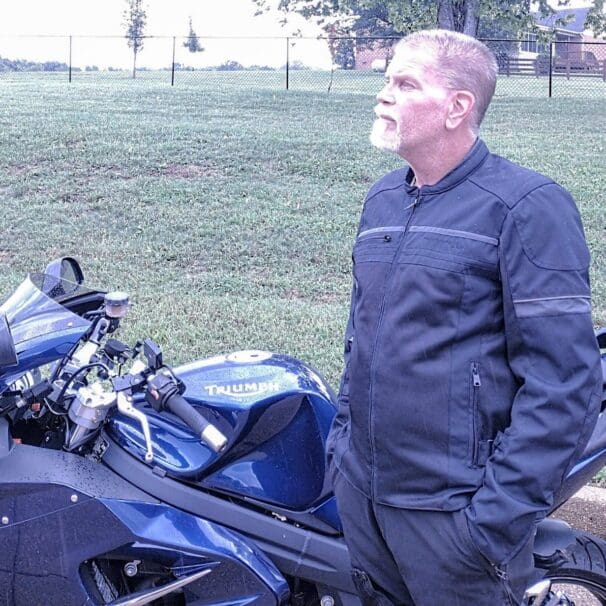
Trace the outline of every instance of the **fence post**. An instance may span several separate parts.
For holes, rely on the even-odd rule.
[[[552,98],[552,93],[553,71],[553,48],[554,42],[550,42],[549,49],[549,90],[548,94],[549,98]]]
[[[172,58],[171,79],[171,86],[174,86],[175,72],[175,54],[176,42],[176,38],[177,37],[173,36],[172,54]]]
[[[68,80],[70,84],[72,81],[72,35],[70,35],[69,38],[69,63]]]
[[[286,39],[286,90],[289,90],[289,53],[290,39],[288,36]]]

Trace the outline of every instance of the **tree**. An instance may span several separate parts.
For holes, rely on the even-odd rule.
[[[601,37],[606,38],[606,21],[605,4],[604,0],[595,0],[587,15],[586,22],[586,27],[591,30],[596,38]]]
[[[189,34],[186,40],[183,44],[184,47],[188,49],[192,53],[203,52],[204,50],[200,43],[199,39],[194,31],[192,22],[192,18],[190,16],[189,21]]]
[[[144,30],[146,23],[147,16],[144,7],[144,0],[126,0],[127,6],[124,12],[124,24],[126,31],[127,44],[133,51],[133,66],[132,77],[136,78],[136,66],[137,54],[143,49],[143,40]]]
[[[389,38],[399,34],[388,20],[388,13],[381,2],[374,3],[370,8],[366,8],[367,0],[279,0],[277,8],[285,15],[281,23],[286,26],[288,13],[296,13],[319,26],[326,36],[333,66],[349,69],[355,68],[356,50],[362,48],[391,46],[392,42]],[[273,0],[252,0],[257,6],[257,15],[270,10]],[[299,35],[298,31],[290,35]]]
[[[342,38],[332,38],[329,42],[329,47],[331,54],[333,64],[343,69],[350,70],[355,68],[355,57],[354,42],[352,38],[348,37]]]
[[[385,36],[387,32],[400,35],[421,29],[436,27],[457,31],[476,36],[482,23],[499,24],[499,29],[510,31],[516,36],[523,32],[537,32],[536,15],[544,17],[555,14],[555,9],[545,0],[445,0],[335,0],[279,0],[278,9],[285,13],[297,13],[325,28],[330,20],[347,20],[351,23],[350,34],[360,37],[365,35]],[[604,0],[593,0],[593,7],[588,16],[588,25],[594,25],[593,29],[603,33],[606,28],[606,19],[603,12]],[[259,8],[258,13],[269,9],[268,0],[252,0]],[[571,0],[557,0],[557,7],[567,6]]]
[[[338,23],[334,23],[329,27],[327,32],[328,36],[328,46],[332,61],[332,65],[344,69],[355,69],[355,57],[354,42],[347,31],[344,31],[340,28]]]

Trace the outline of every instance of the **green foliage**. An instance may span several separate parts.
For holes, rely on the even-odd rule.
[[[216,67],[217,71],[239,71],[244,69],[242,64],[234,60],[228,60]]]
[[[596,38],[606,38],[606,12],[604,0],[594,0],[592,5],[588,13],[586,21],[586,27],[591,30]]]
[[[127,6],[124,12],[124,25],[126,28],[127,45],[136,53],[143,48],[143,39],[147,16],[144,7],[144,0],[126,0]]]
[[[124,24],[126,31],[126,37],[128,46],[133,49],[133,64],[132,77],[135,78],[136,74],[136,62],[137,54],[142,50],[144,42],[144,32],[147,16],[144,7],[144,0],[126,0],[127,6],[123,14]]]
[[[68,71],[69,67],[66,63],[57,61],[37,62],[20,59],[16,59],[16,60],[0,57],[0,72],[13,71],[17,72],[26,71]],[[79,68],[73,68],[74,71]]]
[[[350,37],[344,37],[340,35],[335,36],[331,35],[328,39],[328,45],[333,65],[335,65],[343,69],[355,69],[355,59],[354,40]]]
[[[406,34],[417,30],[435,27],[463,32],[476,37],[481,23],[484,29],[501,29],[516,37],[525,31],[537,32],[536,15],[543,17],[555,14],[555,10],[547,0],[439,0],[409,0],[405,2],[398,0],[279,0],[278,8],[285,13],[297,13],[315,21],[325,29],[335,23],[348,25],[351,34],[360,35],[388,36],[395,34]],[[606,35],[606,17],[604,13],[604,0],[592,0],[592,6],[587,19],[587,27],[592,28],[597,35]],[[259,8],[259,13],[269,8],[268,0],[252,0]],[[571,0],[557,0],[557,8],[568,6]],[[556,26],[565,26],[565,22],[557,21]]]
[[[193,28],[192,20],[190,16],[189,21],[189,33],[187,38],[183,45],[186,48],[192,53],[196,53],[205,51],[201,45],[200,41]]]
[[[384,18],[387,23],[391,24],[394,30],[397,34],[404,35],[416,30],[434,27],[437,25],[438,11],[439,3],[426,0],[411,0],[411,2],[398,2],[395,0],[387,0],[384,2],[376,2],[373,0],[361,0],[364,8],[368,11],[378,10],[387,12]]]

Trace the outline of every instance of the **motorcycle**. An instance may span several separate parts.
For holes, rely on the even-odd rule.
[[[161,348],[149,338],[131,347],[112,336],[129,310],[128,295],[85,288],[82,271],[75,259],[65,258],[52,262],[43,274],[30,274],[0,308],[0,601],[8,605],[224,605],[359,606],[334,498],[325,475],[325,441],[336,410],[334,394],[320,375],[309,366],[287,355],[256,351],[239,351],[172,368],[164,360]],[[539,524],[535,544],[535,571],[525,604],[539,606],[574,603],[558,589],[560,583],[584,588],[602,605],[606,604],[606,542],[550,517]],[[601,415],[587,448],[569,475],[554,505],[554,511],[592,477],[606,462],[606,415]],[[606,348],[605,330],[598,337],[601,348]],[[606,356],[601,360],[606,378]]]

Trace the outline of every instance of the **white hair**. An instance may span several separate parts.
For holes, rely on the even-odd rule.
[[[435,29],[415,32],[400,40],[395,47],[395,54],[406,48],[422,48],[430,51],[434,58],[433,67],[436,74],[448,89],[465,90],[473,94],[476,102],[470,118],[470,125],[473,131],[477,133],[495,91],[498,67],[495,56],[487,46],[473,37],[460,33],[447,30]]]

